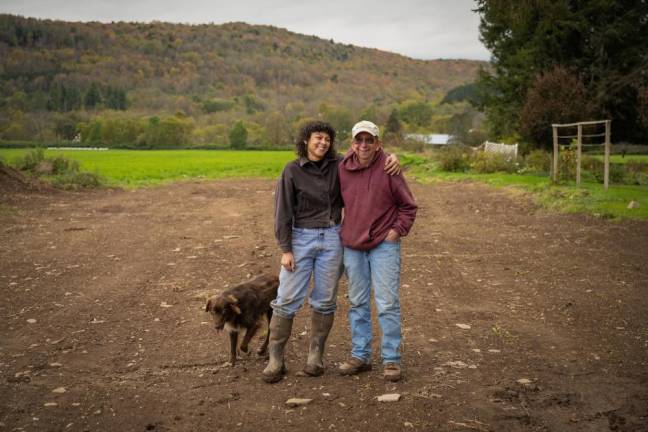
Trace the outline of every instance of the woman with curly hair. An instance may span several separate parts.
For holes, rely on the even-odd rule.
[[[270,325],[269,362],[263,373],[264,382],[273,383],[281,380],[286,371],[284,363],[284,348],[290,337],[294,316],[301,307],[308,292],[311,276],[315,282],[308,300],[312,309],[311,328],[308,357],[304,373],[310,376],[319,376],[324,373],[323,356],[325,343],[333,323],[338,283],[343,267],[343,250],[339,235],[343,204],[338,174],[338,164],[342,158],[335,150],[335,131],[329,123],[318,121],[310,121],[303,126],[296,142],[297,158],[286,165],[277,184],[275,194],[275,235],[282,250],[280,280],[277,298],[272,302],[273,314]],[[385,170],[391,174],[400,173],[400,166],[396,157],[392,155],[385,164]]]

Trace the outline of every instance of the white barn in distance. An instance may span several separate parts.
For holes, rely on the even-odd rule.
[[[454,136],[447,134],[407,134],[406,137],[407,139],[411,139],[422,142],[426,144],[433,145],[447,145],[452,144]]]

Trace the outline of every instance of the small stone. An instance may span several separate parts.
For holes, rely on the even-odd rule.
[[[378,401],[381,402],[396,402],[400,400],[401,396],[401,395],[397,393],[393,393],[391,394],[384,394],[380,396],[377,397]]]
[[[313,401],[313,399],[292,398],[286,401],[285,404],[291,407],[305,406]]]
[[[637,201],[633,200],[628,204],[627,208],[629,209],[633,209],[640,208],[640,204]]]
[[[468,367],[468,365],[460,360],[455,360],[457,361],[451,361],[443,363],[444,366],[449,366],[456,369],[463,369]]]
[[[50,363],[49,366],[52,367],[61,367],[62,365],[61,363],[55,362],[54,363]]]
[[[498,349],[489,349],[488,352],[491,353],[499,353],[502,352]]]
[[[458,323],[454,325],[461,329],[467,330],[471,329],[471,326],[467,324],[462,323]]]
[[[415,426],[410,422],[404,422],[404,426],[407,427],[412,428]]]
[[[525,378],[520,378],[522,379],[518,379],[517,382],[518,383],[522,385],[527,385],[532,383],[533,382],[529,379]]]
[[[227,239],[226,240],[239,238],[241,236],[233,235],[227,235],[223,236],[223,239]]]
[[[434,338],[430,338],[429,340],[428,338],[428,342],[434,343],[438,342],[438,340]]]
[[[59,394],[67,392],[65,387],[59,387],[52,390],[52,393],[57,393]]]
[[[37,320],[35,319],[31,318],[26,320],[28,322],[26,323],[33,324],[37,322]]]
[[[160,307],[167,308],[169,308],[173,306],[173,305],[168,304],[167,302],[163,301],[162,303],[161,301]]]
[[[476,353],[481,353],[481,349],[480,349],[475,348],[471,350]]]
[[[55,402],[47,402],[43,404],[45,405],[43,406],[48,407],[55,407],[59,405]]]

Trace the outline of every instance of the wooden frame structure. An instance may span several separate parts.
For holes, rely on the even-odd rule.
[[[552,179],[555,184],[558,178],[559,144],[559,138],[577,138],[576,184],[580,186],[581,178],[582,141],[584,137],[604,137],[605,152],[604,161],[604,188],[607,192],[609,185],[609,164],[611,144],[611,120],[603,120],[599,121],[592,121],[564,124],[552,124],[553,140],[553,150]],[[583,135],[583,125],[599,125],[605,124],[605,133]],[[577,135],[559,135],[559,128],[572,128],[577,127]]]

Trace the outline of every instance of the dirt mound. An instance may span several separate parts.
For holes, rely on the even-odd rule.
[[[49,192],[53,190],[51,186],[37,179],[28,176],[15,169],[8,166],[0,162],[0,194],[4,195],[25,193],[30,192]]]

